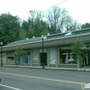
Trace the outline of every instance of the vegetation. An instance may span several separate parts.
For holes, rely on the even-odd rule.
[[[50,29],[50,31],[48,32],[52,33],[56,33],[60,32],[59,33],[64,31],[62,30],[70,31],[78,29],[80,29],[80,25],[77,21],[73,20],[71,16],[69,15],[67,10],[66,9],[62,9],[56,6],[53,6],[47,13],[47,18],[49,23]]]
[[[80,68],[80,64],[82,61],[83,55],[84,57],[84,52],[82,50],[83,46],[84,48],[84,43],[78,38],[72,47],[72,52],[74,55],[74,60],[77,61],[78,65],[78,68]]]
[[[86,28],[90,28],[90,23],[86,23],[81,26],[82,29]]]
[[[6,13],[8,14],[1,14],[0,17],[0,40],[1,42],[2,40],[4,45],[8,43],[12,42],[19,39],[19,37],[20,29],[21,29],[18,17],[14,16],[10,15],[12,14]]]
[[[18,59],[17,59],[19,64],[21,65],[21,58],[24,54],[25,53],[23,49],[19,46],[16,51],[16,52]]]
[[[30,38],[34,36],[39,37],[37,36],[46,35],[48,33],[52,34],[65,32],[66,31],[71,31],[83,28],[87,28],[90,27],[90,24],[88,23],[81,25],[78,21],[71,19],[73,18],[69,15],[67,10],[65,9],[63,9],[57,6],[54,6],[51,8],[46,12],[37,11],[31,10],[29,12],[29,16],[27,20],[23,20],[21,23],[20,20],[17,16],[14,16],[9,13],[1,14],[0,17],[0,42],[4,41],[3,42],[3,44],[6,45],[6,44],[14,41],[23,39],[28,38]]]

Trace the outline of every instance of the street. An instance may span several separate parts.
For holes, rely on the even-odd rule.
[[[86,72],[72,71],[65,71],[53,70],[37,69],[21,68],[16,68],[4,67],[0,67],[0,76],[2,79],[1,83],[0,84],[0,90],[82,90],[81,88],[81,84],[85,83],[83,82],[90,83],[90,72]]]

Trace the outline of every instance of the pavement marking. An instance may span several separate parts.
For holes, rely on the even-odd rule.
[[[21,89],[20,89],[13,87],[1,84],[0,85],[1,86],[8,88],[15,90],[23,90]]]
[[[18,76],[22,77],[31,78],[37,79],[50,81],[59,82],[67,83],[72,84],[76,84],[80,85],[84,83],[80,82],[77,82],[65,80],[61,80],[48,78],[41,77],[33,76],[26,75],[16,74],[12,73],[0,72],[0,74],[4,74],[9,75]]]

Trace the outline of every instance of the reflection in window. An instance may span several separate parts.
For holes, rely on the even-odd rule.
[[[25,55],[22,56],[22,63],[25,63],[30,64],[30,52],[28,50],[25,54]]]
[[[63,64],[73,64],[77,62],[74,61],[73,52],[72,54],[71,50],[60,50],[60,63]]]

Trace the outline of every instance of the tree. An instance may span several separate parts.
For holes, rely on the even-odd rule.
[[[27,37],[26,33],[24,29],[20,29],[19,38],[19,40],[26,39]]]
[[[50,28],[50,33],[59,33],[57,32],[61,33],[59,32],[64,32],[65,30],[67,31],[71,31],[75,29],[75,30],[78,29],[80,24],[76,21],[72,19],[73,18],[69,15],[67,10],[62,8],[62,9],[56,6],[54,6],[49,10],[48,11],[46,14],[47,20],[48,18],[49,25],[51,29]],[[63,30],[64,30],[64,31],[63,31]]]
[[[72,31],[81,29],[81,24],[77,21],[72,19],[68,21],[72,21],[68,23],[67,21],[66,27],[66,31]]]
[[[29,37],[36,36],[37,37],[42,35],[43,34],[44,35],[48,33],[48,26],[46,22],[42,20],[42,18],[43,16],[41,11],[35,11],[37,12],[33,11],[30,11],[31,15],[30,13],[31,18],[30,16],[28,21],[30,22],[29,27],[28,33]]]
[[[0,17],[0,40],[1,42],[2,40],[4,45],[8,43],[12,42],[16,40],[18,40],[20,31],[19,30],[21,29],[18,17],[16,16],[11,15],[10,13],[5,13],[7,14],[1,14]]]
[[[46,17],[48,20],[50,27],[51,28],[50,33],[56,33],[58,30],[58,23],[60,19],[60,15],[61,9],[59,7],[55,6],[53,6],[51,10],[48,11],[46,15],[48,15]]]
[[[30,23],[28,22],[30,21],[26,21],[24,20],[23,19],[22,28],[25,32],[27,37],[28,37],[28,32]]]
[[[16,51],[16,52],[18,59],[19,60],[17,60],[20,65],[21,65],[21,56],[23,56],[25,52],[24,51],[20,46],[19,46]]]
[[[72,52],[74,55],[74,60],[77,61],[77,68],[80,68],[80,62],[82,62],[82,58],[84,55],[84,54],[82,50],[83,46],[84,48],[84,43],[78,38],[72,47]]]
[[[90,23],[86,23],[81,26],[82,29],[86,28],[90,28]]]

